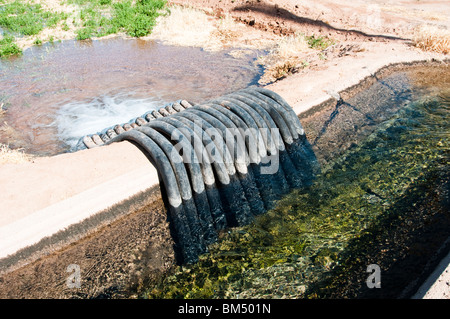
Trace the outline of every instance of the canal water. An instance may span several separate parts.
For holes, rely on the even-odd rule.
[[[0,104],[3,110],[0,120],[0,143],[7,144],[14,149],[21,148],[27,152],[39,155],[53,155],[71,150],[79,139],[85,135],[95,133],[107,127],[126,122],[149,111],[181,99],[198,103],[257,83],[263,69],[254,63],[260,52],[246,51],[237,58],[232,49],[215,52],[204,51],[200,48],[190,47],[167,46],[155,41],[135,39],[112,38],[99,41],[67,41],[35,47],[26,50],[22,56],[0,61]]]
[[[342,93],[342,100],[325,103],[299,116],[321,166],[321,172],[311,187],[293,191],[277,202],[276,207],[258,218],[254,224],[224,232],[217,244],[212,245],[209,252],[201,257],[197,264],[177,267],[160,282],[148,287],[142,295],[149,298],[409,298],[433,268],[432,261],[439,261],[436,251],[447,252],[450,233],[449,185],[450,139],[450,71],[448,66],[409,67],[384,76],[377,75],[360,88],[354,88],[352,94]],[[375,288],[370,275],[374,268],[381,272],[381,288]]]

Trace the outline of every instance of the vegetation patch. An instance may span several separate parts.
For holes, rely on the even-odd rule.
[[[52,42],[59,38],[74,38],[81,40],[121,33],[134,37],[141,37],[149,34],[156,23],[156,18],[160,15],[165,13],[164,9],[166,4],[166,0],[139,0],[135,1],[129,0],[120,1],[104,0],[70,0],[52,5],[43,0],[38,3],[33,0],[0,0],[0,27],[3,32],[3,39],[0,45],[0,57],[6,57],[20,53],[23,48],[27,46],[44,44],[43,42]]]
[[[38,34],[44,30],[44,28],[55,28],[58,23],[62,20],[67,19],[68,15],[66,13],[46,10],[39,4],[31,1],[29,2],[18,0],[11,2],[4,0],[0,0],[0,26],[3,31],[3,38],[0,42],[0,57],[7,57],[13,55],[20,54],[21,50],[16,43],[16,37],[33,36]]]
[[[324,50],[335,43],[336,42],[327,37],[317,36],[317,37],[314,35],[310,36],[305,36],[305,38],[310,48],[320,50]]]
[[[58,22],[67,18],[67,13],[48,11],[44,10],[40,4],[29,3],[23,2],[19,0],[15,0],[14,2],[2,4],[0,12],[0,26],[7,29],[9,31],[19,35],[35,35],[42,31],[45,27],[54,28]]]
[[[21,53],[21,49],[19,48],[15,42],[15,38],[11,35],[4,35],[0,40],[0,57],[7,57],[13,55],[17,55]]]
[[[77,39],[81,40],[93,37],[101,37],[112,34],[123,32],[132,37],[140,37],[148,35],[152,30],[156,22],[156,18],[162,13],[166,3],[164,0],[148,0],[112,2],[111,0],[95,0],[91,1],[83,0],[73,0],[73,3],[80,6],[80,28],[76,31],[77,35]]]
[[[317,54],[317,50],[322,51],[334,44],[334,41],[326,37],[307,36],[303,34],[296,34],[283,37],[277,42],[274,48],[270,50],[269,54],[260,58],[259,63],[265,67],[265,73],[258,83],[262,84],[266,84],[274,82],[288,75],[293,73],[302,68],[308,66],[308,56]]]
[[[434,26],[422,25],[416,29],[416,31],[413,40],[414,45],[422,50],[429,51],[446,54],[450,53],[450,30],[444,29],[439,28]]]

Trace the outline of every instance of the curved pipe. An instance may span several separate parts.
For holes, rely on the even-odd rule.
[[[223,139],[217,138],[217,136],[221,133],[208,122],[198,115],[191,112],[181,112],[173,116],[176,118],[181,120],[184,119],[188,120],[192,122],[194,126],[192,129],[196,132],[195,128],[198,127],[204,131],[203,138],[208,137],[212,143],[207,143],[207,149],[214,164],[223,164],[226,168],[227,172],[229,176],[235,175],[236,169],[230,153],[229,152],[227,147],[223,144]]]
[[[136,117],[135,123],[140,126],[141,126],[147,123],[147,121],[142,117],[138,117],[137,119]]]
[[[204,185],[211,185],[215,184],[215,180],[213,171],[209,160],[207,151],[202,142],[200,138],[189,126],[178,119],[174,117],[168,117],[160,120],[174,127],[174,129],[166,134],[170,134],[170,139],[182,145],[179,145],[183,151],[183,157],[187,157],[186,156],[184,149],[195,152],[195,158],[193,154],[189,158],[185,158],[185,160],[191,160],[191,161],[199,164],[203,178]],[[179,140],[181,134],[185,140]],[[152,124],[148,125],[155,128],[157,127]]]
[[[252,118],[253,122],[257,126],[257,130],[262,137],[262,141],[265,147],[262,149],[266,152],[262,154],[265,163],[273,159],[277,156],[278,152],[272,139],[271,134],[266,122],[264,120],[253,108],[242,102],[233,98],[224,97],[214,100],[214,102],[219,103],[224,107],[227,107],[238,115],[245,114]],[[277,198],[278,190],[280,189],[280,185],[275,182],[272,175],[261,173],[261,165],[257,166],[253,171],[255,176],[255,181],[261,194],[266,210],[271,208],[273,201]],[[280,175],[280,171],[278,170],[273,174]],[[273,155],[272,159],[267,158],[268,155]],[[250,122],[249,118],[246,119]],[[259,131],[262,130],[263,134]]]
[[[119,135],[122,133],[126,132],[125,131],[121,125],[115,125],[114,127],[114,131]]]
[[[272,207],[274,201],[293,187],[306,186],[314,173],[313,154],[298,118],[283,98],[267,89],[252,88],[238,91],[199,105],[194,105],[182,100],[145,114],[131,122],[104,131],[103,135],[94,134],[86,141],[96,146],[127,140],[140,147],[157,169],[163,198],[168,207],[171,230],[178,258],[183,263],[195,262],[199,255],[207,251],[207,246],[218,239],[218,231],[227,227],[240,226],[252,222],[255,216]]]
[[[153,128],[166,138],[167,141],[171,142],[174,147],[171,148],[170,158],[174,161],[181,161],[188,169],[190,174],[191,185],[194,192],[199,193],[204,192],[204,186],[201,169],[199,163],[196,153],[192,147],[191,143],[188,142],[187,137],[174,126],[162,120],[160,121],[153,121],[144,126],[142,131],[147,131],[147,127]],[[183,155],[180,155],[180,146],[183,151]],[[176,148],[173,144],[176,144]]]
[[[177,112],[173,107],[173,103],[172,105],[168,104],[170,105],[165,106],[165,108],[169,114],[176,114]]]
[[[219,127],[226,139],[226,143],[235,155],[235,163],[240,164],[240,160],[245,160],[246,172],[244,172],[238,169],[238,176],[242,184],[247,200],[254,215],[260,215],[264,210],[264,204],[260,196],[259,190],[256,185],[253,170],[250,165],[250,155],[247,153],[251,150],[246,149],[244,140],[245,140],[238,128],[228,117],[210,106],[206,105],[202,105],[198,106],[194,106],[186,112],[197,112],[197,111],[206,113],[204,116],[207,121],[209,120],[214,121],[215,127]],[[251,216],[242,216],[243,220],[238,222],[241,225],[246,224],[252,220]],[[228,137],[230,134],[230,128],[235,130],[231,134],[232,139],[230,144],[230,138]],[[246,221],[247,217],[251,220]],[[254,149],[256,148],[252,147],[250,148]]]
[[[162,190],[163,197],[167,202],[172,235],[175,242],[175,251],[177,255],[177,259],[181,262],[191,263],[197,260],[198,253],[192,245],[193,240],[191,232],[188,226],[188,221],[185,209],[182,204],[183,202],[180,192],[177,179],[171,165],[166,165],[168,160],[166,155],[159,146],[153,140],[143,133],[136,130],[133,130],[117,136],[110,140],[107,144],[123,141],[129,141],[137,144],[144,152],[151,163],[156,167]]]
[[[158,110],[154,110],[149,114],[152,114],[155,119],[158,118],[160,118],[164,116],[157,111]]]
[[[290,141],[291,134],[288,129],[283,130],[283,128],[279,125],[285,125],[285,121],[281,117],[276,109],[261,100],[258,101],[255,97],[243,90],[231,95],[243,103],[253,107],[257,110],[259,110],[260,115],[264,116],[267,120],[266,122],[273,127],[280,130],[281,134],[284,138],[289,137],[288,141]],[[278,188],[279,190],[278,195],[282,195],[288,191],[290,187],[298,188],[302,185],[300,175],[296,169],[290,157],[285,152],[281,151],[279,153],[279,160],[281,168],[274,176],[278,184]],[[272,134],[275,135],[277,131],[275,129]],[[290,146],[286,146],[282,148],[285,149]],[[284,142],[279,141],[279,145],[282,143]],[[291,145],[294,141],[292,139]]]
[[[105,133],[101,135],[101,138],[104,143],[108,142],[110,139],[110,137]]]
[[[213,226],[213,221],[203,179],[203,175],[201,167],[195,151],[187,136],[176,127],[162,119],[161,121],[152,121],[146,125],[156,130],[165,136],[167,140],[177,143],[177,146],[181,146],[183,160],[185,165],[188,169],[190,179],[193,190],[193,196],[197,211],[199,220],[203,230],[201,234],[202,234],[207,245],[217,240],[217,234]],[[172,152],[179,154],[180,149],[172,148]],[[176,161],[179,157],[174,154],[175,159]]]
[[[134,130],[143,133],[152,139],[163,151],[166,155],[167,160],[172,167],[175,174],[180,191],[181,197],[183,201],[183,204],[186,208],[188,224],[191,232],[193,242],[191,243],[199,254],[206,252],[206,245],[202,236],[201,225],[191,189],[191,184],[185,167],[182,161],[182,159],[176,151],[173,151],[174,147],[165,137],[154,129],[146,126],[142,126]]]
[[[187,100],[180,100],[180,102],[179,102],[181,106],[185,109],[192,107],[194,105],[196,105],[194,103],[186,101]]]
[[[212,167],[208,152],[201,138],[203,132],[201,129],[200,136],[189,126],[191,122],[183,118],[178,119],[174,117],[170,117],[162,119],[162,120],[173,125],[181,131],[190,142],[191,140],[197,155],[197,159],[199,159],[204,181],[206,194],[208,199],[210,212],[214,224],[214,228],[218,230],[226,228],[226,217],[222,205],[219,192],[216,185],[213,168]],[[220,180],[222,175],[227,177],[221,181],[225,184],[229,184],[229,178],[225,167],[222,166],[218,169],[222,172],[218,174]]]
[[[209,114],[196,110],[191,110],[191,108],[187,111],[181,112],[175,115],[175,117],[185,117],[201,127],[213,142],[215,147],[215,151],[218,151],[222,156],[218,158],[231,166],[231,168],[227,168],[230,182],[224,185],[220,189],[222,195],[222,199],[226,205],[226,212],[227,224],[230,226],[243,225],[249,223],[252,219],[250,207],[246,198],[245,191],[240,179],[236,175],[237,170],[226,145],[224,145],[222,136],[221,136],[219,131],[208,122],[204,117],[211,117]],[[218,125],[222,123],[212,118],[214,123]],[[209,134],[213,133],[214,138]]]
[[[267,105],[276,110],[278,113],[283,119],[287,126],[288,127],[293,139],[296,140],[298,137],[297,128],[296,130],[296,125],[293,120],[290,113],[285,110],[278,102],[263,94],[257,90],[253,89],[245,89],[240,92],[246,92],[250,94],[261,101],[262,101]]]
[[[231,98],[241,102],[254,110],[262,117],[270,131],[273,130],[277,134],[271,134],[272,140],[276,149],[283,151],[285,148],[284,142],[282,136],[278,132],[279,128],[265,108],[264,108],[257,103],[255,101],[253,98],[250,98],[246,95],[233,93],[225,96],[227,98]],[[275,151],[272,146],[268,149]]]
[[[294,111],[289,105],[283,97],[282,97],[277,93],[268,89],[259,87],[256,87],[253,89],[271,98],[276,101],[281,105],[282,105],[285,110],[290,116],[297,129],[297,133],[301,136],[305,134],[304,130],[297,115]]]
[[[247,166],[250,162],[247,154],[243,149],[243,141],[238,139],[238,143],[234,143],[234,137],[233,138],[233,142],[230,144],[230,133],[227,129],[227,127],[222,121],[222,120],[228,125],[232,128],[238,129],[233,123],[219,112],[210,108],[202,106],[194,106],[187,111],[187,113],[193,113],[199,116],[204,120],[208,122],[218,131],[222,140],[226,142],[223,145],[227,147],[231,155],[234,160],[233,161],[238,172],[242,174],[247,174],[248,172]]]
[[[277,198],[286,193],[289,189],[287,178],[283,168],[285,166],[286,156],[283,155],[286,148],[283,138],[279,131],[284,132],[286,135],[291,136],[289,130],[285,128],[279,128],[272,117],[270,112],[277,114],[275,110],[268,110],[257,103],[255,101],[254,97],[246,93],[241,94],[234,93],[227,95],[224,98],[233,98],[253,109],[261,116],[270,130],[273,143],[272,149],[277,148],[280,150],[271,154],[270,162],[279,160],[280,166],[275,172],[273,172],[271,183],[273,184],[272,191]]]
[[[253,157],[252,163],[260,164],[261,158],[267,155],[266,147],[262,136],[258,126],[254,120],[252,116],[243,109],[238,106],[219,103],[218,101],[212,101],[210,105],[215,109],[221,112],[226,116],[227,116],[234,122],[236,126],[244,130],[243,135],[244,133],[245,142],[248,149],[255,149],[251,152],[248,154]],[[254,151],[257,154],[253,154]]]
[[[150,112],[146,114],[145,113],[145,118],[149,123],[150,121],[155,119],[155,116]]]
[[[177,112],[179,112],[185,109],[179,102],[176,102],[172,104],[172,108]]]
[[[256,133],[257,129],[256,125],[250,121],[250,126],[242,119],[246,116],[243,113],[239,116],[232,112],[228,109],[222,106],[212,102],[209,104],[205,104],[220,112],[232,121],[235,127],[234,127],[242,138],[242,141],[246,147],[250,162],[251,163],[259,164],[261,159],[259,152],[261,146],[265,152],[265,145],[259,145],[259,141],[258,136]]]
[[[170,113],[164,108],[160,108],[158,111],[158,113],[162,115],[164,117],[170,116]]]
[[[264,101],[255,97],[255,95],[247,91],[239,91],[234,94],[246,97],[264,109],[270,116],[272,120],[277,125],[274,127],[278,128],[285,144],[291,144],[294,139],[292,135],[288,125],[283,117],[279,113],[275,108],[268,104]]]
[[[260,99],[261,103],[257,103],[262,105],[265,103],[271,106],[277,110],[277,112],[282,114],[285,120],[289,125],[290,131],[297,133],[297,138],[290,143],[286,141],[286,148],[289,158],[287,156],[283,156],[288,171],[293,171],[293,167],[296,167],[296,172],[294,176],[289,174],[286,176],[291,177],[289,182],[292,187],[297,187],[302,186],[304,178],[302,173],[305,169],[305,156],[301,155],[303,147],[301,141],[304,141],[304,132],[302,127],[298,118],[290,107],[286,107],[287,104],[280,96],[276,101],[277,95],[266,89],[255,88],[253,89],[247,89],[243,90],[244,94],[253,90],[253,95],[255,99]],[[298,131],[302,133],[302,135],[298,135]],[[283,101],[286,105],[281,106]],[[277,101],[280,100],[280,103]]]
[[[242,117],[249,127],[256,129],[258,144],[259,154],[263,157],[275,152],[276,153],[275,148],[273,150],[274,144],[269,142],[271,139],[271,135],[268,129],[267,125],[264,120],[255,110],[244,103],[241,102],[232,98],[219,98],[213,101],[213,102],[225,108],[230,110],[236,114]]]

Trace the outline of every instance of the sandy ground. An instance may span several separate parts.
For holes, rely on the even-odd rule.
[[[450,299],[450,252],[438,265],[435,270],[423,284],[412,298],[415,299]]]
[[[216,18],[228,13],[235,19],[245,24],[248,36],[253,32],[259,36],[264,33],[269,38],[298,32],[326,36],[336,40],[336,44],[319,55],[308,56],[308,67],[296,70],[293,74],[268,86],[284,97],[298,113],[337,95],[343,89],[356,84],[382,67],[394,63],[431,60],[444,61],[448,56],[431,52],[425,52],[411,45],[411,39],[417,26],[426,23],[449,28],[449,1],[404,1],[392,4],[381,1],[325,1],[283,1],[179,0],[171,3],[188,5],[206,9]],[[71,298],[126,296],[142,284],[142,277],[157,279],[157,274],[168,270],[174,261],[169,231],[165,221],[162,202],[153,192],[142,209],[134,206],[121,207],[122,212],[116,219],[105,224],[96,232],[63,248],[45,250],[47,255],[27,260],[27,265],[0,277],[0,298]],[[123,182],[132,171],[147,170],[144,174],[155,174],[144,155],[131,144],[124,142],[105,147],[55,157],[35,159],[30,163],[0,165],[1,202],[0,227],[10,225],[32,214],[105,184],[118,178]],[[69,264],[79,264],[86,279],[81,289],[68,289],[64,283],[68,275],[66,269]],[[139,186],[143,190],[157,181],[154,177],[147,186],[142,180]],[[116,191],[126,190],[130,187],[121,182]],[[109,195],[108,187],[100,187],[99,191]]]
[[[224,0],[220,1],[208,0],[176,0],[168,2],[212,10],[218,17],[228,12],[234,18],[258,29],[284,35],[300,32],[310,35],[312,34],[326,36],[342,41],[358,40],[383,41],[390,38],[394,39],[398,38],[411,39],[416,27],[422,24],[431,24],[449,28],[450,24],[447,1],[402,1],[398,2],[374,0],[357,0],[353,1],[341,0],[322,0],[318,1],[310,0],[299,1],[291,0]]]

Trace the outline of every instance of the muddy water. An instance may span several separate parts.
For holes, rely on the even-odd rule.
[[[154,41],[114,38],[108,40],[84,42],[72,41],[51,44],[26,50],[21,57],[0,61],[0,104],[5,112],[0,117],[0,143],[9,144],[11,148],[22,148],[28,152],[40,155],[52,155],[70,150],[76,140],[84,135],[97,132],[108,126],[125,122],[148,111],[183,98],[196,103],[257,83],[262,70],[255,65],[254,61],[257,57],[258,52],[246,52],[243,57],[235,58],[231,49],[219,52],[206,52],[199,48],[191,48],[166,46]]]

